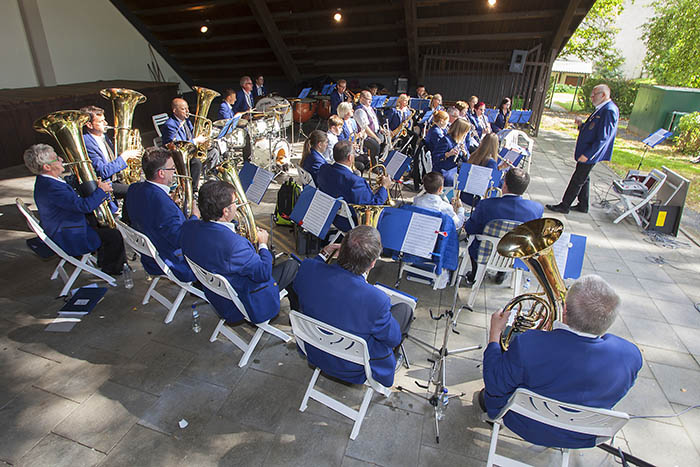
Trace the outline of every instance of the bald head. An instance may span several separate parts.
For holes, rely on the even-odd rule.
[[[174,116],[178,118],[179,120],[183,120],[187,118],[189,114],[189,110],[187,102],[183,99],[177,97],[172,100],[171,105],[172,112]]]

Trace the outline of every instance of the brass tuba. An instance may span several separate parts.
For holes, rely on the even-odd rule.
[[[253,213],[233,163],[228,160],[217,167],[217,177],[233,186],[238,200],[237,205],[237,212],[239,233],[255,245],[258,243],[257,230]]]
[[[63,152],[65,158],[78,181],[80,194],[84,197],[88,196],[97,189],[97,177],[86,150],[82,135],[82,128],[90,119],[89,114],[74,110],[65,110],[51,113],[35,121],[33,126],[36,131],[49,134],[55,139]],[[116,227],[114,218],[107,201],[104,201],[94,212],[100,226],[114,228]]]
[[[178,183],[176,201],[180,206],[185,218],[190,218],[194,207],[193,186],[189,162],[196,155],[197,149],[194,144],[186,141],[173,141],[167,145],[173,154],[173,159],[176,170],[176,176]]]
[[[136,105],[143,103],[148,99],[139,92],[133,90],[122,88],[107,88],[100,91],[100,95],[106,99],[111,100],[113,108],[115,136],[114,137],[114,158],[119,157],[124,151],[134,149],[143,151],[139,129],[132,129],[133,116]],[[119,173],[118,176],[123,183],[130,184],[140,181],[141,175],[141,160],[134,158],[127,161],[128,167]]]
[[[563,225],[559,220],[552,218],[543,218],[521,224],[502,237],[496,249],[500,255],[510,258],[519,258],[525,262],[545,292],[522,294],[514,298],[504,307],[504,311],[514,311],[512,324],[508,324],[501,335],[500,344],[503,350],[507,350],[513,335],[530,329],[551,330],[554,322],[561,319],[567,291],[556,263],[552,247],[562,234]]]
[[[198,86],[192,86],[192,88],[197,94],[197,98],[194,127],[193,132],[193,139],[202,136],[208,138],[205,142],[198,145],[197,157],[203,162],[207,159],[207,152],[210,142],[210,137],[212,129],[212,121],[207,118],[210,106],[214,98],[220,96],[220,93],[210,89]]]

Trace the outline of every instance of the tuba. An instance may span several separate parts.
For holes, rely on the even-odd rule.
[[[55,139],[62,150],[65,158],[79,184],[79,192],[84,197],[88,196],[97,189],[97,177],[91,162],[87,154],[82,135],[82,128],[90,119],[89,115],[76,110],[65,110],[51,113],[35,121],[33,126],[36,131],[49,134]],[[98,224],[102,227],[116,228],[114,217],[106,200],[94,211]]]
[[[100,91],[100,95],[105,98],[112,101],[114,118],[115,140],[114,156],[117,157],[125,151],[134,149],[143,151],[139,129],[132,129],[132,121],[135,108],[139,103],[144,103],[147,99],[144,95],[139,92],[133,90],[121,88],[107,88]],[[141,160],[134,158],[127,162],[128,166],[125,170],[121,171],[118,175],[122,182],[129,184],[134,183],[139,181],[141,177]]]
[[[257,230],[253,213],[235,168],[232,162],[227,161],[217,166],[217,177],[233,186],[238,199],[237,206],[238,228],[241,235],[246,238],[256,246],[258,240],[257,235]]]
[[[194,205],[193,188],[189,162],[197,154],[197,147],[192,143],[185,141],[173,141],[166,146],[171,150],[176,170],[176,178],[178,182],[176,201],[180,206],[185,218],[189,218],[192,213]]]
[[[510,258],[519,258],[525,262],[545,292],[522,294],[514,298],[504,307],[504,311],[514,311],[513,319],[506,326],[500,337],[500,344],[503,350],[507,350],[513,335],[530,329],[551,330],[554,322],[561,319],[567,291],[555,260],[552,246],[562,234],[563,225],[559,220],[552,218],[541,218],[521,224],[502,237],[496,249],[500,255]]]
[[[212,129],[212,121],[207,118],[210,106],[214,98],[220,96],[220,93],[207,88],[196,86],[191,87],[197,94],[197,98],[194,127],[193,130],[193,139],[203,135],[207,140],[197,147],[197,156],[203,163],[207,157],[207,152],[210,142],[209,141]]]

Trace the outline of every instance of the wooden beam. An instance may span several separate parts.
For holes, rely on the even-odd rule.
[[[522,40],[539,39],[549,37],[551,33],[540,31],[538,32],[497,33],[476,34],[458,35],[430,36],[422,36],[418,38],[419,45],[428,44],[443,42],[462,41],[478,41],[501,40]]]
[[[140,16],[151,16],[177,13],[196,12],[219,6],[224,6],[242,3],[246,0],[210,0],[191,3],[178,4],[165,7],[148,8],[132,10],[134,14]]]
[[[556,50],[555,57],[561,50],[565,44],[564,37],[568,34],[577,10],[581,0],[569,0],[568,6],[561,17],[558,28],[557,29],[552,37],[550,49]]]
[[[254,21],[254,16],[237,16],[237,17],[217,19],[212,19],[163,24],[162,25],[156,24],[149,26],[149,29],[154,32],[166,32],[187,29],[198,29],[205,23],[208,27],[217,26],[225,26],[239,24],[243,24]]]
[[[290,81],[295,84],[302,80],[297,67],[280,33],[274,20],[272,19],[270,11],[265,0],[248,0],[248,4],[252,12],[255,17],[280,65]]]
[[[176,58],[184,60],[195,58],[223,58],[230,57],[230,58],[249,55],[259,55],[273,52],[268,48],[243,48],[231,49],[227,48],[226,50],[213,50],[193,52],[173,53],[171,55]]]
[[[313,37],[321,35],[356,34],[361,34],[371,32],[380,32],[396,30],[404,27],[402,23],[394,23],[392,24],[386,24],[362,26],[346,27],[342,26],[324,29],[312,29],[308,30],[290,29],[280,31],[283,36],[294,37]]]
[[[404,0],[404,10],[407,44],[407,50],[409,62],[409,80],[414,83],[416,83],[420,80],[418,74],[419,51],[417,37],[417,11],[416,0]]]
[[[242,40],[255,40],[264,39],[265,37],[263,33],[246,33],[248,34],[228,35],[224,35],[209,37],[203,36],[192,37],[183,39],[167,40],[160,41],[162,44],[168,46],[197,45],[205,46],[212,43]]]
[[[319,67],[343,65],[379,65],[385,63],[396,63],[405,61],[404,56],[396,56],[392,57],[353,58],[321,60],[308,59],[295,61],[295,64],[300,67]],[[182,67],[188,70],[194,70],[198,71],[209,70],[225,70],[246,68],[247,69],[270,66],[279,66],[279,62],[271,61],[243,62],[235,61],[237,62],[229,62],[213,63],[198,65],[186,65]]]
[[[537,19],[556,17],[561,13],[561,10],[551,9],[546,10],[537,10],[512,12],[494,13],[478,15],[466,15],[439,17],[421,18],[417,20],[417,27],[426,27],[445,24],[457,24],[478,23],[502,21]]]
[[[394,42],[375,42],[336,44],[317,46],[292,46],[288,47],[289,52],[293,54],[305,54],[317,52],[326,52],[370,49],[374,51],[390,48],[398,49],[403,47],[404,40],[400,39]],[[193,52],[171,53],[173,57],[183,60],[198,58],[232,58],[251,55],[259,55],[273,52],[268,46],[264,48],[244,48],[217,50],[211,50],[199,52]]]

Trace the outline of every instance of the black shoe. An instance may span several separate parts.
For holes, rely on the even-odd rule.
[[[562,204],[552,205],[547,204],[549,205],[546,205],[546,208],[552,211],[564,214],[568,214],[569,213],[569,209],[564,207]]]
[[[578,204],[571,206],[571,208],[569,209],[583,213],[588,213],[588,207],[583,207],[579,202]]]
[[[505,272],[497,272],[495,278],[495,283],[500,285],[501,284],[504,282],[506,274]]]
[[[472,287],[475,282],[475,275],[470,273],[467,273],[464,277],[464,282],[467,286]]]

